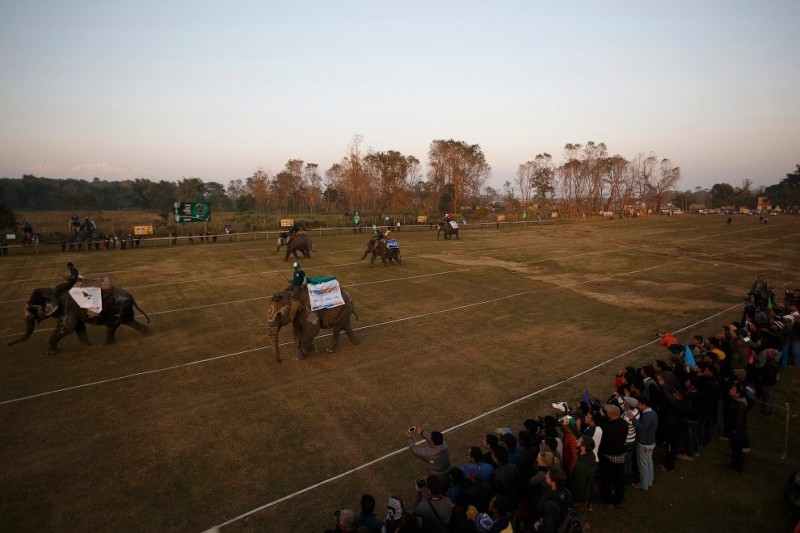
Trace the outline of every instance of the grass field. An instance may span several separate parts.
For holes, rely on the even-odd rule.
[[[283,364],[277,364],[266,337],[266,311],[270,295],[286,286],[291,269],[268,240],[104,252],[15,255],[0,258],[0,371],[0,531],[199,531],[225,523],[224,531],[320,531],[329,525],[334,508],[356,507],[362,492],[372,493],[381,505],[391,493],[412,499],[412,480],[424,472],[424,465],[406,451],[403,430],[411,424],[445,431],[454,463],[460,464],[468,448],[497,426],[519,427],[523,419],[548,413],[551,401],[578,401],[586,387],[595,398],[610,395],[616,367],[647,364],[668,354],[654,340],[655,331],[675,331],[683,341],[695,334],[711,335],[725,322],[740,319],[742,298],[757,274],[762,273],[781,291],[799,285],[800,227],[796,218],[780,217],[765,225],[744,216],[727,226],[723,217],[679,216],[590,223],[509,225],[498,230],[462,228],[460,241],[437,241],[435,232],[397,233],[404,264],[390,268],[359,261],[367,236],[350,234],[315,237],[315,255],[302,263],[308,275],[335,275],[357,300],[359,346],[342,337],[338,354],[325,353],[330,337],[318,339],[319,354],[296,361],[288,327],[281,331]],[[718,531],[783,531],[790,519],[780,508],[780,489],[791,471],[798,469],[796,419],[792,416],[788,459],[782,462],[783,417],[764,420],[751,412],[752,448],[745,475],[729,474],[720,467],[727,459],[726,443],[716,442],[703,457],[668,474],[658,471],[651,494],[627,493],[625,512],[596,511],[592,531],[626,532],[702,529]],[[151,319],[152,335],[145,337],[128,328],[119,329],[115,346],[102,346],[103,329],[88,327],[94,346],[83,350],[74,335],[61,341],[59,355],[46,355],[52,322],[43,322],[30,340],[8,349],[5,344],[23,331],[23,306],[33,288],[56,286],[71,259],[85,276],[104,274],[134,294]],[[793,402],[799,372],[791,367],[781,378],[779,400]]]

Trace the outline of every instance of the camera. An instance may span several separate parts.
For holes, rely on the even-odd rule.
[[[408,432],[410,433],[414,433],[416,430],[416,426],[411,426],[408,428]]]
[[[425,487],[426,485],[426,479],[422,478],[415,480],[415,484],[418,489],[421,489]]]

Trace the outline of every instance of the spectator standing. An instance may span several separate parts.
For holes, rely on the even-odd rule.
[[[636,430],[636,458],[639,471],[639,484],[634,483],[633,486],[638,489],[647,490],[651,487],[654,479],[654,468],[652,456],[653,451],[656,445],[656,435],[659,421],[658,416],[652,408],[650,404],[650,400],[644,396],[638,397],[639,418],[634,418],[632,413],[628,413],[627,416]]]
[[[735,384],[729,389],[728,394],[732,400],[728,415],[730,418],[729,429],[730,427],[730,437],[731,459],[730,468],[738,472],[744,472],[744,447],[748,444],[747,423],[748,406],[744,394],[744,389],[740,384]]]
[[[412,514],[421,519],[422,532],[438,533],[446,532],[453,512],[453,504],[450,499],[442,495],[442,483],[439,475],[429,475],[425,481],[425,487],[417,487],[416,496]]]
[[[420,426],[412,426],[414,431],[406,431],[405,435],[407,439],[407,443],[412,454],[426,462],[426,466],[429,474],[440,478],[440,487],[445,486],[449,479],[449,473],[451,466],[448,445],[444,442],[444,438],[442,433],[438,431],[429,432]],[[418,445],[413,438],[415,434],[422,436],[426,440],[425,445]]]
[[[625,482],[624,465],[626,449],[625,445],[628,432],[628,423],[621,419],[621,410],[615,405],[607,405],[602,408],[606,413],[607,421],[603,426],[603,436],[600,447],[600,464],[602,483],[602,491],[603,501],[607,508],[622,508],[624,498]]]

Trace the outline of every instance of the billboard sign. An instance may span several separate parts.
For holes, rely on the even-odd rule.
[[[209,203],[203,202],[174,202],[174,214],[175,222],[179,222],[183,223],[188,222],[209,222],[211,217],[211,212]]]

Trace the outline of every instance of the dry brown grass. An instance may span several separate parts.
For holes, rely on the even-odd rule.
[[[698,322],[681,335],[709,334],[739,310],[702,322],[705,318],[737,304],[757,271],[777,283],[797,283],[800,231],[792,218],[766,226],[739,223],[727,228],[722,218],[674,217],[573,225],[464,229],[461,241],[436,241],[435,232],[399,233],[404,265],[384,268],[357,261],[363,249],[363,234],[315,238],[316,255],[302,265],[310,275],[335,274],[355,297],[360,321],[355,323],[362,344],[353,347],[344,337],[338,354],[324,353],[330,338],[319,339],[319,353],[302,361],[292,360],[293,345],[283,345],[284,364],[276,364],[265,333],[266,298],[284,286],[290,269],[267,240],[100,253],[25,255],[0,258],[0,333],[6,341],[21,331],[21,307],[33,287],[56,285],[67,256],[86,274],[106,273],[134,294],[152,320],[153,334],[146,338],[127,328],[118,333],[118,344],[81,349],[74,337],[63,340],[58,356],[45,355],[47,332],[37,333],[27,343],[3,350],[0,390],[1,464],[0,514],[4,530],[134,530],[199,531],[277,501],[225,530],[282,531],[322,531],[335,507],[356,506],[362,492],[372,492],[380,502],[393,493],[411,498],[411,483],[424,466],[404,451],[403,428],[413,424],[446,430],[455,463],[487,431],[501,425],[517,428],[522,419],[544,413],[555,399],[578,401],[585,387],[598,397],[607,396],[615,367],[641,364],[665,355],[654,344],[614,360],[617,355],[652,341],[655,330],[678,330]],[[594,531],[624,531],[600,515]],[[525,396],[531,397],[469,423],[464,422]],[[735,531],[737,522],[715,517],[714,524]],[[651,511],[645,495],[631,495],[629,500]],[[103,333],[95,328],[88,333],[98,343]],[[582,370],[599,365],[597,369],[572,380]]]

